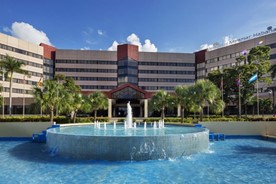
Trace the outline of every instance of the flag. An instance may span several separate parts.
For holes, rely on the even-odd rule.
[[[257,74],[254,74],[248,81],[248,83],[255,82],[253,81],[257,80],[258,76],[257,78]]]
[[[38,87],[42,87],[43,86],[42,79],[41,77],[37,84]]]
[[[243,54],[241,55],[245,55],[243,56],[247,55],[248,51],[247,50],[243,50],[241,53]]]
[[[238,75],[238,78],[236,80],[236,85],[239,86],[241,85],[240,79],[240,75]]]

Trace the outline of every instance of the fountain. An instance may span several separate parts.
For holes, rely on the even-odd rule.
[[[127,124],[127,128],[133,128],[133,124],[132,113],[132,109],[130,105],[130,102],[128,102],[127,105],[127,121],[126,119]]]
[[[164,126],[164,121],[154,122],[152,127],[148,127],[146,122],[140,126],[132,122],[132,112],[130,103],[127,103],[127,114],[126,121],[122,124],[115,125],[117,123],[109,124],[103,123],[103,127],[98,121],[94,122],[94,126],[89,125],[71,126],[65,126],[58,128],[47,129],[47,145],[50,151],[53,150],[58,154],[62,156],[79,159],[108,160],[116,161],[121,160],[144,160],[163,159],[174,158],[192,154],[204,150],[208,149],[209,137],[209,129],[201,128],[178,126]]]

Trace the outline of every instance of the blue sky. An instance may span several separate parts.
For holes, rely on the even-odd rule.
[[[191,1],[177,0],[65,0],[49,0],[45,1],[33,0],[24,1],[20,0],[1,0],[0,32],[34,42],[41,41],[47,42],[60,49],[77,49],[106,50],[111,47],[113,42],[122,43],[128,42],[141,45],[141,49],[145,51],[172,52],[193,52],[199,49],[201,45],[217,42],[222,43],[225,36],[232,38],[240,38],[257,32],[264,31],[269,26],[276,27],[276,0],[195,0]]]

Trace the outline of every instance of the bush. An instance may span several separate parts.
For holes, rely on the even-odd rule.
[[[175,117],[168,117],[164,119],[165,123],[181,123],[181,118]],[[146,118],[145,117],[144,122],[154,122],[154,121],[158,122],[161,118],[157,118],[153,117],[155,118]],[[184,118],[184,123],[193,123],[198,121],[196,120],[195,120],[192,118]]]
[[[50,117],[48,116],[24,116],[26,117],[20,116],[5,116],[4,118],[0,117],[0,122],[48,122],[50,121]],[[59,117],[54,117],[53,121],[59,124],[73,123],[71,119],[69,117],[61,116],[57,116]],[[89,123],[94,122],[94,118],[92,117],[77,117],[76,119],[76,123]],[[100,122],[109,122],[109,118],[107,117],[100,117],[96,119]]]
[[[45,122],[50,121],[50,117],[48,116],[24,116],[26,117],[20,116],[5,116],[4,118],[2,117],[0,118],[0,122]]]

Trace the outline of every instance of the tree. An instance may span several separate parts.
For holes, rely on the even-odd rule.
[[[43,86],[39,91],[37,87],[36,86],[33,90],[33,95],[36,100],[40,102],[41,102],[43,108],[48,108],[50,111],[50,120],[53,124],[54,111],[55,107],[56,107],[57,103],[64,103],[68,98],[66,91],[62,89],[63,88],[58,86],[61,85],[56,82],[58,81],[52,80],[46,80],[43,85]],[[59,96],[63,96],[62,101],[58,96],[58,91],[60,92],[64,92]]]
[[[204,120],[203,119],[203,110],[206,105],[210,106],[214,111],[216,113],[221,112],[224,108],[224,102],[221,100],[220,91],[216,85],[210,81],[205,79],[206,80],[202,79],[196,82],[191,91],[191,100],[193,101],[194,107],[194,108],[197,107],[200,112],[200,121]]]
[[[152,96],[152,97],[150,101],[150,104],[153,110],[161,111],[161,119],[164,120],[165,114],[165,108],[171,107],[170,106],[172,103],[172,98],[166,91],[162,90],[161,90],[157,92]]]
[[[41,108],[40,112],[42,117],[42,110],[46,108],[46,104],[43,93],[42,88],[41,88],[37,86],[35,86],[32,91],[32,93],[36,102],[40,105],[40,110]]]
[[[271,73],[271,77],[273,80],[276,76],[276,65],[271,65],[271,66],[269,70],[269,72]]]
[[[64,84],[64,90],[67,91],[68,95],[68,97],[65,104],[64,105],[64,110],[71,113],[71,120],[73,120],[73,124],[74,122],[75,124],[76,120],[77,113],[82,106],[84,101],[80,92],[81,90],[81,88],[75,84],[74,80],[71,78],[67,79],[66,79]]]
[[[272,101],[271,99],[267,98],[263,99],[260,99],[260,103],[259,101],[260,105],[260,111],[262,114],[263,117],[265,112],[269,112],[269,111],[273,110]]]
[[[176,98],[175,96],[176,100],[176,104],[179,105],[180,105],[181,109],[181,123],[185,122],[184,121],[184,115],[185,107],[186,109],[190,101],[189,90],[190,89],[189,86],[178,86],[175,88]]]
[[[3,60],[0,61],[0,67],[4,69],[5,70],[4,73],[5,78],[8,78],[9,80],[9,115],[11,115],[12,111],[12,93],[13,81],[13,77],[14,73],[18,73],[26,75],[28,75],[28,72],[22,68],[25,64],[22,62],[18,61],[12,57],[11,57],[8,55],[6,55]]]
[[[60,84],[56,87],[60,87],[59,88],[61,87],[60,83],[61,85],[61,81],[64,81],[66,79],[65,75],[61,74],[55,74],[53,81],[54,80],[58,82],[56,83]],[[63,108],[62,103],[59,103],[58,101],[56,108],[56,116],[58,116],[59,112],[60,109]],[[57,92],[57,97],[61,99],[62,99],[60,95],[59,96],[59,91],[62,89],[58,89]]]
[[[269,69],[271,69],[269,60],[269,56],[270,48],[267,46],[259,46],[251,49],[247,55],[242,55],[236,59],[238,63],[234,66],[229,68],[225,68],[222,72],[218,70],[210,72],[207,78],[213,82],[219,87],[220,86],[219,82],[223,75],[223,99],[226,104],[230,103],[238,104],[238,97],[239,97],[237,81],[238,75],[240,78],[241,103],[244,107],[246,113],[247,110],[247,106],[250,102],[250,100],[254,94],[254,88],[256,81],[248,84],[248,80],[255,74],[259,75],[258,76],[258,81],[266,84],[270,84],[271,80],[269,76],[267,76]],[[241,65],[244,61],[245,65]]]
[[[101,109],[107,109],[108,107],[108,100],[106,96],[101,92],[97,91],[98,92],[95,92],[91,94],[90,93],[86,99],[86,103],[87,101],[88,103],[86,107],[86,109],[90,109],[90,111],[94,112],[94,121],[96,121],[97,117],[97,111]]]

